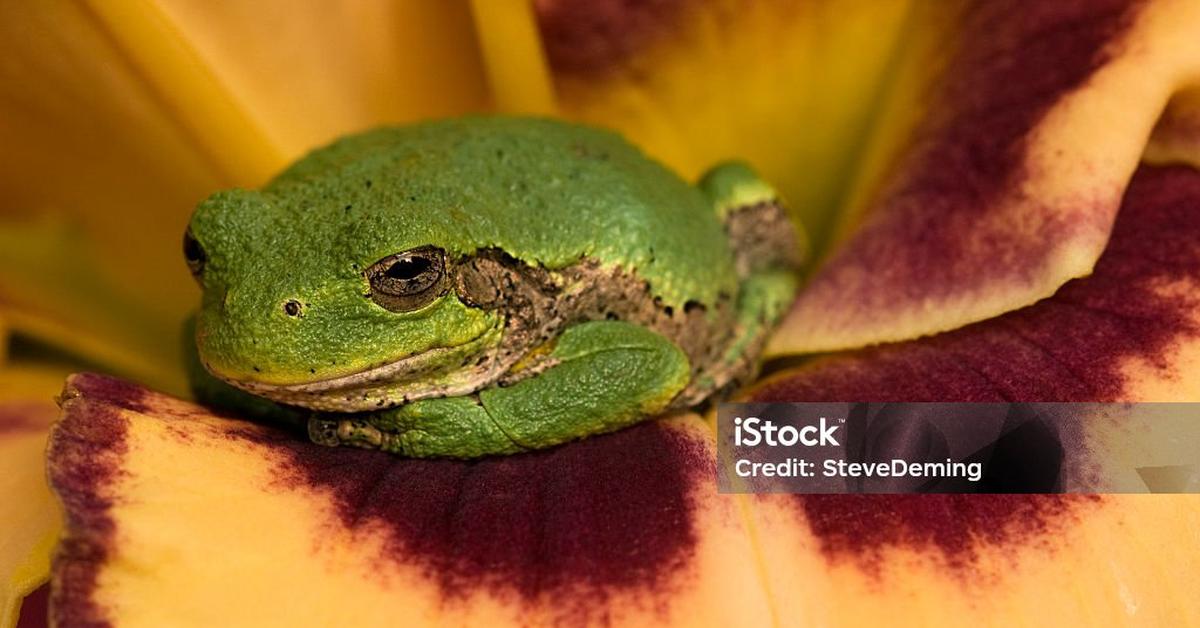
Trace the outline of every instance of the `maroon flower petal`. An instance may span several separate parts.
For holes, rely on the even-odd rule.
[[[1006,315],[928,338],[825,357],[774,375],[748,395],[758,401],[870,400],[874,401],[1200,401],[1200,382],[1193,375],[1200,366],[1200,172],[1186,167],[1143,167],[1132,180],[1106,249],[1091,277],[1070,281],[1052,297]],[[1196,569],[1196,556],[1168,558],[1153,552],[1174,553],[1167,539],[1144,541],[1143,527],[1167,526],[1176,513],[1194,511],[1200,504],[1196,496],[1060,496],[1052,495],[834,496],[794,496],[763,501],[762,510],[807,521],[817,546],[833,561],[847,560],[872,572],[893,564],[896,553],[929,557],[938,565],[974,569],[1000,555],[1029,553],[1031,547],[1070,557],[1096,533],[1106,552],[1154,563],[1156,567]],[[1097,423],[1095,433],[1122,438],[1120,428]],[[1077,587],[1090,582],[1088,577],[1073,573],[1062,578]],[[1133,531],[1151,549],[1143,549],[1121,535]],[[1118,586],[1150,589],[1149,583],[1125,580]],[[1137,602],[1130,597],[1128,613],[1136,611]],[[1136,510],[1139,524],[1127,519]]]
[[[856,186],[844,232],[849,234],[815,274],[773,344],[776,352],[808,352],[847,349],[945,331],[1028,305],[1052,294],[1067,281],[1090,273],[1107,240],[1122,194],[1167,99],[1184,78],[1200,69],[1200,52],[1186,44],[1200,26],[1200,10],[1186,3],[1105,1],[1029,3],[1012,2],[969,3],[953,20],[953,38],[912,52],[908,62],[917,68],[942,67],[931,83],[901,82],[893,110],[885,113],[878,143],[867,157],[866,173]]]
[[[1200,399],[1200,380],[1193,376],[1200,363],[1200,172],[1184,167],[1146,167],[1133,178],[1107,247],[1092,276],[1067,283],[1050,298],[1002,316],[933,337],[827,357],[770,378],[751,394],[755,400],[961,401],[1189,401]]]

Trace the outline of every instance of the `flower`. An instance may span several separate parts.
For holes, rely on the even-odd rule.
[[[688,177],[724,156],[747,157],[780,188],[824,255],[774,344],[776,371],[745,394],[759,400],[1196,400],[1200,356],[1198,99],[1200,7],[1187,1],[1054,3],[877,3],[589,2],[538,0],[532,12],[523,2],[371,3],[306,12],[284,3],[221,7],[112,3],[4,6],[5,57],[1,123],[11,149],[0,173],[11,211],[0,228],[0,317],[15,337],[0,391],[0,459],[11,481],[4,528],[14,531],[0,553],[4,620],[14,617],[16,600],[46,577],[58,506],[33,474],[54,409],[48,400],[65,372],[89,364],[177,396],[185,393],[176,329],[196,297],[178,253],[179,235],[194,203],[215,188],[254,185],[314,145],[375,124],[482,110],[549,113],[612,126]],[[655,621],[854,623],[911,616],[914,623],[991,618],[1086,621],[1120,616],[1153,622],[1200,612],[1181,584],[1196,570],[1200,503],[1191,496],[792,497],[719,495],[712,484],[712,423],[690,413],[540,453],[473,463],[403,460],[309,445],[118,379],[80,374],[68,380],[49,455],[50,478],[66,511],[67,529],[55,560],[52,614],[64,625],[117,618],[129,623],[250,623]]]

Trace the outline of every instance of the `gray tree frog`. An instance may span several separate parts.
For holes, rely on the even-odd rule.
[[[259,191],[219,191],[198,206],[184,235],[184,255],[204,294],[193,324],[196,396],[256,416],[300,416],[315,443],[375,448],[408,456],[469,458],[537,449],[616,429],[671,409],[694,407],[744,382],[755,373],[764,340],[796,292],[800,239],[771,188],[740,162],[718,165],[692,186],[612,132],[547,119],[496,116],[463,118],[374,130],[342,139],[303,158]]]

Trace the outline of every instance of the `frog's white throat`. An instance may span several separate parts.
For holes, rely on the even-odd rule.
[[[241,390],[284,404],[322,411],[341,412],[361,412],[393,407],[422,399],[471,394],[498,380],[519,356],[508,355],[493,343],[488,345],[486,335],[464,346],[436,348],[346,375],[292,384],[280,384],[228,377],[210,369],[216,377]]]

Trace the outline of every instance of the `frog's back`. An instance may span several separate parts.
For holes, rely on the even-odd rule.
[[[380,257],[421,244],[444,243],[452,253],[469,254],[479,249],[497,248],[523,261],[553,269],[568,267],[585,258],[624,267],[649,282],[654,293],[667,304],[708,303],[737,290],[732,254],[723,226],[710,202],[700,191],[611,132],[552,120],[502,117],[474,117],[377,130],[343,139],[306,157],[282,174],[263,191],[301,220],[342,221],[339,236],[374,243]]]

